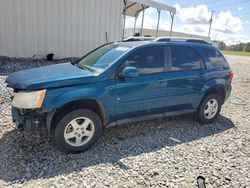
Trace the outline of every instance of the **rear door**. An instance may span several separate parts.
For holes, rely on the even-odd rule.
[[[205,65],[200,55],[196,49],[192,47],[179,44],[173,44],[169,46],[170,60],[170,66],[168,74],[168,89],[167,91],[168,95],[167,100],[168,112],[186,110],[194,110],[196,107],[197,101],[199,98],[202,89],[206,81],[205,73],[206,71]]]

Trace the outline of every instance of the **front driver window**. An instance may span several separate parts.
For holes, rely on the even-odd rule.
[[[137,52],[128,58],[125,62],[126,66],[132,66],[137,68],[139,72],[140,75],[150,74],[163,72],[164,62],[164,51],[163,47],[154,47],[152,48],[146,48]]]

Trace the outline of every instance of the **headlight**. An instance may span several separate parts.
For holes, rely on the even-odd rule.
[[[12,101],[12,106],[19,108],[29,109],[40,108],[41,108],[44,98],[45,98],[46,90],[40,90],[42,91],[28,92],[22,92],[14,93],[14,97]]]

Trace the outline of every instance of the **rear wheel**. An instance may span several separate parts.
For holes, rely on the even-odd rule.
[[[202,123],[208,123],[212,122],[216,119],[219,114],[221,109],[221,105],[222,103],[219,95],[215,94],[210,94],[206,96],[205,96],[200,105],[197,111],[197,115],[198,121],[200,121]]]
[[[56,143],[62,151],[66,152],[67,153],[77,153],[82,152],[90,148],[96,141],[102,132],[102,125],[100,117],[94,112],[90,110],[86,109],[78,109],[67,112],[69,113],[59,115],[58,120],[54,132],[54,138]]]

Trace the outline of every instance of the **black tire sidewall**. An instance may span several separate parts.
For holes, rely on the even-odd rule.
[[[218,116],[221,110],[221,104],[222,104],[220,96],[216,94],[208,94],[210,95],[206,95],[200,104],[200,105],[197,112],[197,117],[199,122],[203,123],[207,124],[205,123],[210,123],[214,121]],[[210,99],[215,99],[218,103],[218,109],[216,115],[211,119],[207,119],[204,114],[205,106],[209,100],[212,100]]]
[[[102,132],[102,123],[100,117],[94,112],[90,110],[86,109],[76,109],[64,114],[62,114],[61,117],[58,117],[58,122],[56,125],[54,132],[54,138],[57,145],[63,152],[68,153],[79,153],[84,151],[88,149],[92,146],[93,146],[97,139],[98,139]],[[82,146],[78,147],[69,145],[65,140],[64,137],[64,131],[69,122],[76,118],[80,118],[78,117],[84,117],[88,118],[93,122],[94,126],[94,134],[92,138],[85,144]]]

